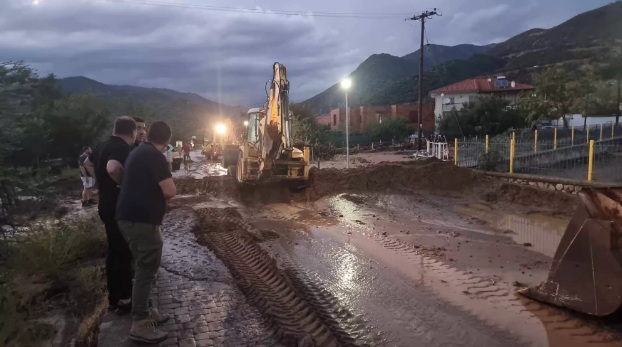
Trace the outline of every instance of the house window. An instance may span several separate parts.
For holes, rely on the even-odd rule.
[[[376,114],[376,118],[377,118],[379,124],[382,124],[383,116],[382,114]]]
[[[443,105],[453,105],[455,102],[455,97],[446,97],[441,101],[443,101]]]
[[[337,124],[337,118],[336,114],[333,114],[333,126],[336,126]]]

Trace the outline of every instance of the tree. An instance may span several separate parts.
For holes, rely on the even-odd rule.
[[[306,105],[299,103],[291,103],[289,108],[293,115],[293,118],[291,122],[292,140],[293,143],[307,144],[307,145],[313,142],[317,142],[321,136],[321,128],[317,123],[312,111]]]
[[[538,107],[543,107],[551,111],[550,115],[555,118],[561,118],[566,128],[568,127],[566,116],[574,111],[583,110],[586,117],[588,103],[584,101],[594,90],[595,86],[594,81],[594,75],[589,71],[583,74],[582,78],[573,81],[571,74],[562,67],[553,67],[533,75],[533,81],[536,88],[535,94],[540,104]]]
[[[465,104],[461,110],[447,113],[441,119],[439,123],[439,131],[443,134],[449,137],[487,135],[495,136],[511,128],[522,128],[525,124],[525,120],[517,108],[512,107],[508,101],[493,96],[491,97],[484,97],[474,102]]]
[[[601,76],[606,80],[615,80],[615,100],[614,102],[615,106],[616,122],[616,126],[619,122],[619,119],[622,115],[622,111],[620,107],[622,100],[622,53],[615,58],[606,66],[600,71]]]
[[[548,107],[546,103],[537,95],[533,91],[529,91],[520,94],[516,105],[519,112],[524,116],[527,123],[532,124],[542,119],[548,119],[555,118],[555,116],[551,115],[551,111]]]
[[[394,119],[388,119],[379,124],[369,124],[364,130],[364,134],[368,136],[369,140],[374,141],[390,141],[393,139],[397,139],[402,140],[414,132],[414,128],[405,118],[398,118]]]
[[[593,114],[606,116],[613,115],[617,115],[618,110],[617,91],[617,82],[609,81],[604,81],[597,84],[590,103],[590,109]]]
[[[57,157],[77,156],[82,146],[94,146],[106,135],[112,131],[110,127],[112,116],[110,108],[104,99],[90,94],[72,94],[56,102],[54,111],[48,120],[48,124],[51,134],[52,141],[51,142],[50,155]]]

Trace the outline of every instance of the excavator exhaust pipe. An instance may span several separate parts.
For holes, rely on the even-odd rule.
[[[554,256],[551,269],[546,281],[538,286],[521,290],[519,293],[535,300],[595,316],[605,316],[616,312],[622,305],[622,188],[592,188],[579,191],[580,203],[569,223]]]

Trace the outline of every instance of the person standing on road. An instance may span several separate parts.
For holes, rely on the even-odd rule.
[[[168,164],[169,169],[172,173],[173,152],[173,146],[169,144],[168,143],[167,148],[164,153],[164,155]]]
[[[191,148],[189,143],[187,141],[183,146],[182,148],[183,152],[183,158],[185,164],[187,162],[185,161],[190,161],[190,154]]]
[[[82,154],[80,155],[78,160],[81,179],[83,184],[82,199],[82,206],[85,206],[94,204],[94,200],[92,198],[92,189],[94,186],[94,177],[91,176],[84,166],[84,163],[88,157],[92,153],[92,149],[88,146],[84,146],[82,150]]]
[[[146,123],[144,119],[140,117],[136,116],[132,117],[136,123],[137,129],[137,135],[135,143],[132,145],[132,149],[134,149],[144,141],[146,137],[147,132],[146,127]]]
[[[115,119],[113,134],[109,139],[96,148],[84,162],[84,166],[90,174],[96,178],[99,196],[98,205],[98,213],[105,227],[108,245],[106,255],[106,271],[109,305],[108,309],[119,314],[130,313],[132,305],[131,300],[133,271],[132,266],[132,254],[126,241],[120,231],[116,222],[115,214],[125,162],[130,152],[131,145],[135,143],[137,134],[136,123],[131,117],[122,116]]]
[[[156,328],[157,324],[162,324],[171,317],[160,315],[156,308],[149,308],[149,299],[153,282],[157,273],[161,261],[163,242],[160,229],[166,209],[166,201],[176,196],[176,187],[163,152],[166,150],[171,136],[171,128],[164,122],[156,122],[151,125],[147,137],[147,141],[131,152],[127,161],[116,211],[116,216],[120,230],[127,241],[135,260],[135,269],[134,284],[132,294],[132,310],[133,322],[129,337],[133,340],[148,343],[158,343],[167,339],[168,334]]]

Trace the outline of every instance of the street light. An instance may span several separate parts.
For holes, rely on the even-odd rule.
[[[246,128],[249,124],[249,123],[246,119],[243,123]]]
[[[216,133],[221,135],[226,133],[227,130],[225,125],[221,123],[219,124],[217,124],[215,128],[216,132]]]
[[[352,84],[352,82],[349,78],[345,78],[341,83],[341,87],[345,90],[345,97],[346,119],[346,168],[349,168],[349,118],[348,95],[348,91]]]

